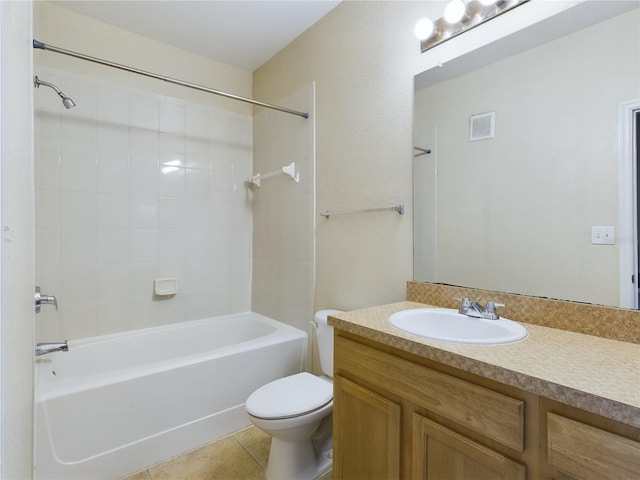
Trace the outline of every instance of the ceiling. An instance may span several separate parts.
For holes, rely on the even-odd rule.
[[[92,1],[54,0],[52,3],[132,32],[160,41],[214,60],[253,72],[339,4],[340,0],[184,0],[134,0],[128,1],[102,0]]]

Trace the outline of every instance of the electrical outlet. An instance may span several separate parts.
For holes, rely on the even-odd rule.
[[[614,226],[592,226],[591,233],[591,243],[595,245],[615,245],[615,230]]]

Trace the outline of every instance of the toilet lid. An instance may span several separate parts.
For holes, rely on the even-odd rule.
[[[304,372],[273,381],[261,387],[249,396],[246,402],[246,409],[250,415],[261,418],[272,419],[294,417],[319,409],[329,403],[333,397],[333,387],[331,383],[308,373]]]

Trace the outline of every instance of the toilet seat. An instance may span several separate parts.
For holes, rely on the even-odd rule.
[[[246,404],[246,410],[252,416],[264,419],[284,419],[302,416],[322,408],[331,402],[333,398],[333,387],[331,383],[316,376],[304,372],[276,380],[261,387],[248,397]]]

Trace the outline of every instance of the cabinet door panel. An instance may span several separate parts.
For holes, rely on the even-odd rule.
[[[413,479],[438,480],[526,480],[526,467],[509,459],[503,455],[496,452],[452,431],[418,414],[414,414],[413,425]]]
[[[592,480],[612,479],[619,480],[629,479],[637,480],[640,476],[640,443],[626,438],[556,414],[547,413],[548,441],[548,454],[551,465],[566,473],[581,479]]]
[[[364,479],[397,479],[400,475],[400,448],[401,406],[340,376],[335,377],[334,419],[334,478],[347,480]]]

